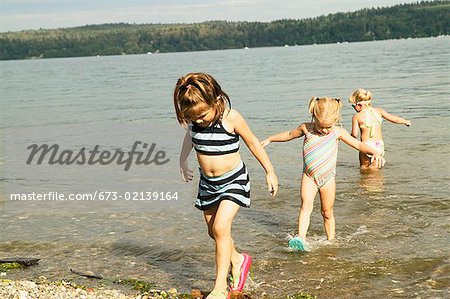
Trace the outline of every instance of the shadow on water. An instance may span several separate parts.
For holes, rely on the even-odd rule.
[[[196,266],[200,264],[192,254],[187,254],[186,250],[159,245],[146,245],[138,243],[136,240],[121,240],[115,242],[110,246],[113,254],[119,257],[124,256],[132,256],[141,260],[157,268],[165,273],[169,274],[171,282],[182,282],[188,280],[196,275],[199,271]]]
[[[155,273],[162,273],[163,280],[158,281],[162,285],[172,286],[182,290],[189,290],[193,288],[204,289],[208,286],[212,287],[215,275],[214,250],[214,243],[210,238],[205,238],[207,226],[203,223],[195,223],[197,233],[203,239],[188,238],[189,232],[180,233],[179,238],[173,238],[169,241],[160,243],[149,240],[145,241],[134,239],[120,239],[113,242],[110,247],[111,253],[118,258],[125,257],[132,257],[146,263],[156,270]],[[260,263],[264,264],[264,260],[269,260],[264,256],[274,245],[279,249],[272,255],[285,250],[285,235],[281,236],[282,229],[286,227],[291,220],[268,210],[258,209],[245,209],[234,224],[238,232],[235,236],[238,250],[247,251],[258,256],[256,266]],[[242,226],[246,226],[246,230],[242,231]],[[246,246],[241,250],[240,245]],[[242,238],[247,239],[245,243]],[[167,281],[162,281],[167,278]]]

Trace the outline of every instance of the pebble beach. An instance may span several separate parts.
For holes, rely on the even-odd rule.
[[[141,294],[137,291],[133,294],[126,294],[119,290],[94,288],[87,288],[83,286],[78,286],[66,281],[56,282],[45,282],[47,281],[36,282],[24,280],[17,281],[3,280],[0,283],[0,298],[5,299],[33,299],[37,298],[41,299],[151,299],[174,298],[180,298],[178,295],[177,290],[173,289],[167,291],[151,290],[147,293]]]

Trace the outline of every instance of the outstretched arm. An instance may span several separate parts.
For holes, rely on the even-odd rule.
[[[273,167],[267,154],[260,142],[252,132],[243,117],[235,110],[231,110],[229,115],[230,119],[233,123],[235,132],[240,135],[246,144],[249,149],[265,170],[266,174],[266,179],[268,187],[268,191],[274,196],[276,195],[278,187],[278,180],[275,174]]]
[[[389,121],[393,123],[399,124],[403,124],[408,127],[411,126],[411,122],[400,117],[389,113],[388,112],[381,108],[377,108],[377,110],[381,113],[382,117]]]
[[[189,131],[187,131],[184,138],[179,160],[180,166],[181,177],[183,181],[188,182],[192,180],[193,178],[193,171],[189,169],[187,161],[188,158],[193,146],[191,138]]]
[[[269,137],[261,142],[262,146],[264,147],[268,145],[272,142],[284,142],[289,141],[293,139],[298,138],[304,135],[304,131],[303,129],[304,123],[296,128],[290,131],[283,132]]]
[[[345,129],[341,128],[339,128],[339,139],[341,140],[350,146],[354,148],[363,153],[367,154],[372,155],[371,159],[371,163],[375,163],[375,165],[379,168],[380,168],[385,165],[385,160],[376,150],[364,143],[356,139],[349,134]]]

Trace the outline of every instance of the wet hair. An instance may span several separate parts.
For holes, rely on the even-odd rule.
[[[177,119],[179,123],[184,125],[190,123],[192,120],[192,116],[198,115],[201,111],[199,111],[200,104],[205,104],[214,109],[215,113],[214,122],[218,121],[222,116],[226,108],[226,102],[231,110],[231,103],[228,95],[223,91],[221,87],[211,75],[204,73],[189,73],[177,80],[173,96],[174,103]]]
[[[370,91],[366,91],[365,89],[356,89],[349,98],[349,102],[353,104],[357,104],[359,102],[368,101],[372,99],[372,95]],[[370,106],[370,103],[369,104]]]
[[[312,97],[309,104],[309,111],[313,117],[320,121],[326,122],[339,123],[341,116],[340,112],[342,105],[341,100],[338,98],[321,97],[323,98],[316,97]]]

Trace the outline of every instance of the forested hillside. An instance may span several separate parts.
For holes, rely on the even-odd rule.
[[[438,36],[439,35],[448,35],[450,30],[450,1],[434,1],[399,5],[393,7],[365,9],[353,12],[332,14],[325,16],[298,20],[286,19],[270,22],[240,22],[214,21],[191,24],[115,24],[93,25],[71,28],[42,30],[30,30],[15,32],[0,33],[0,60],[86,56],[191,51],[256,47],[329,43]]]

